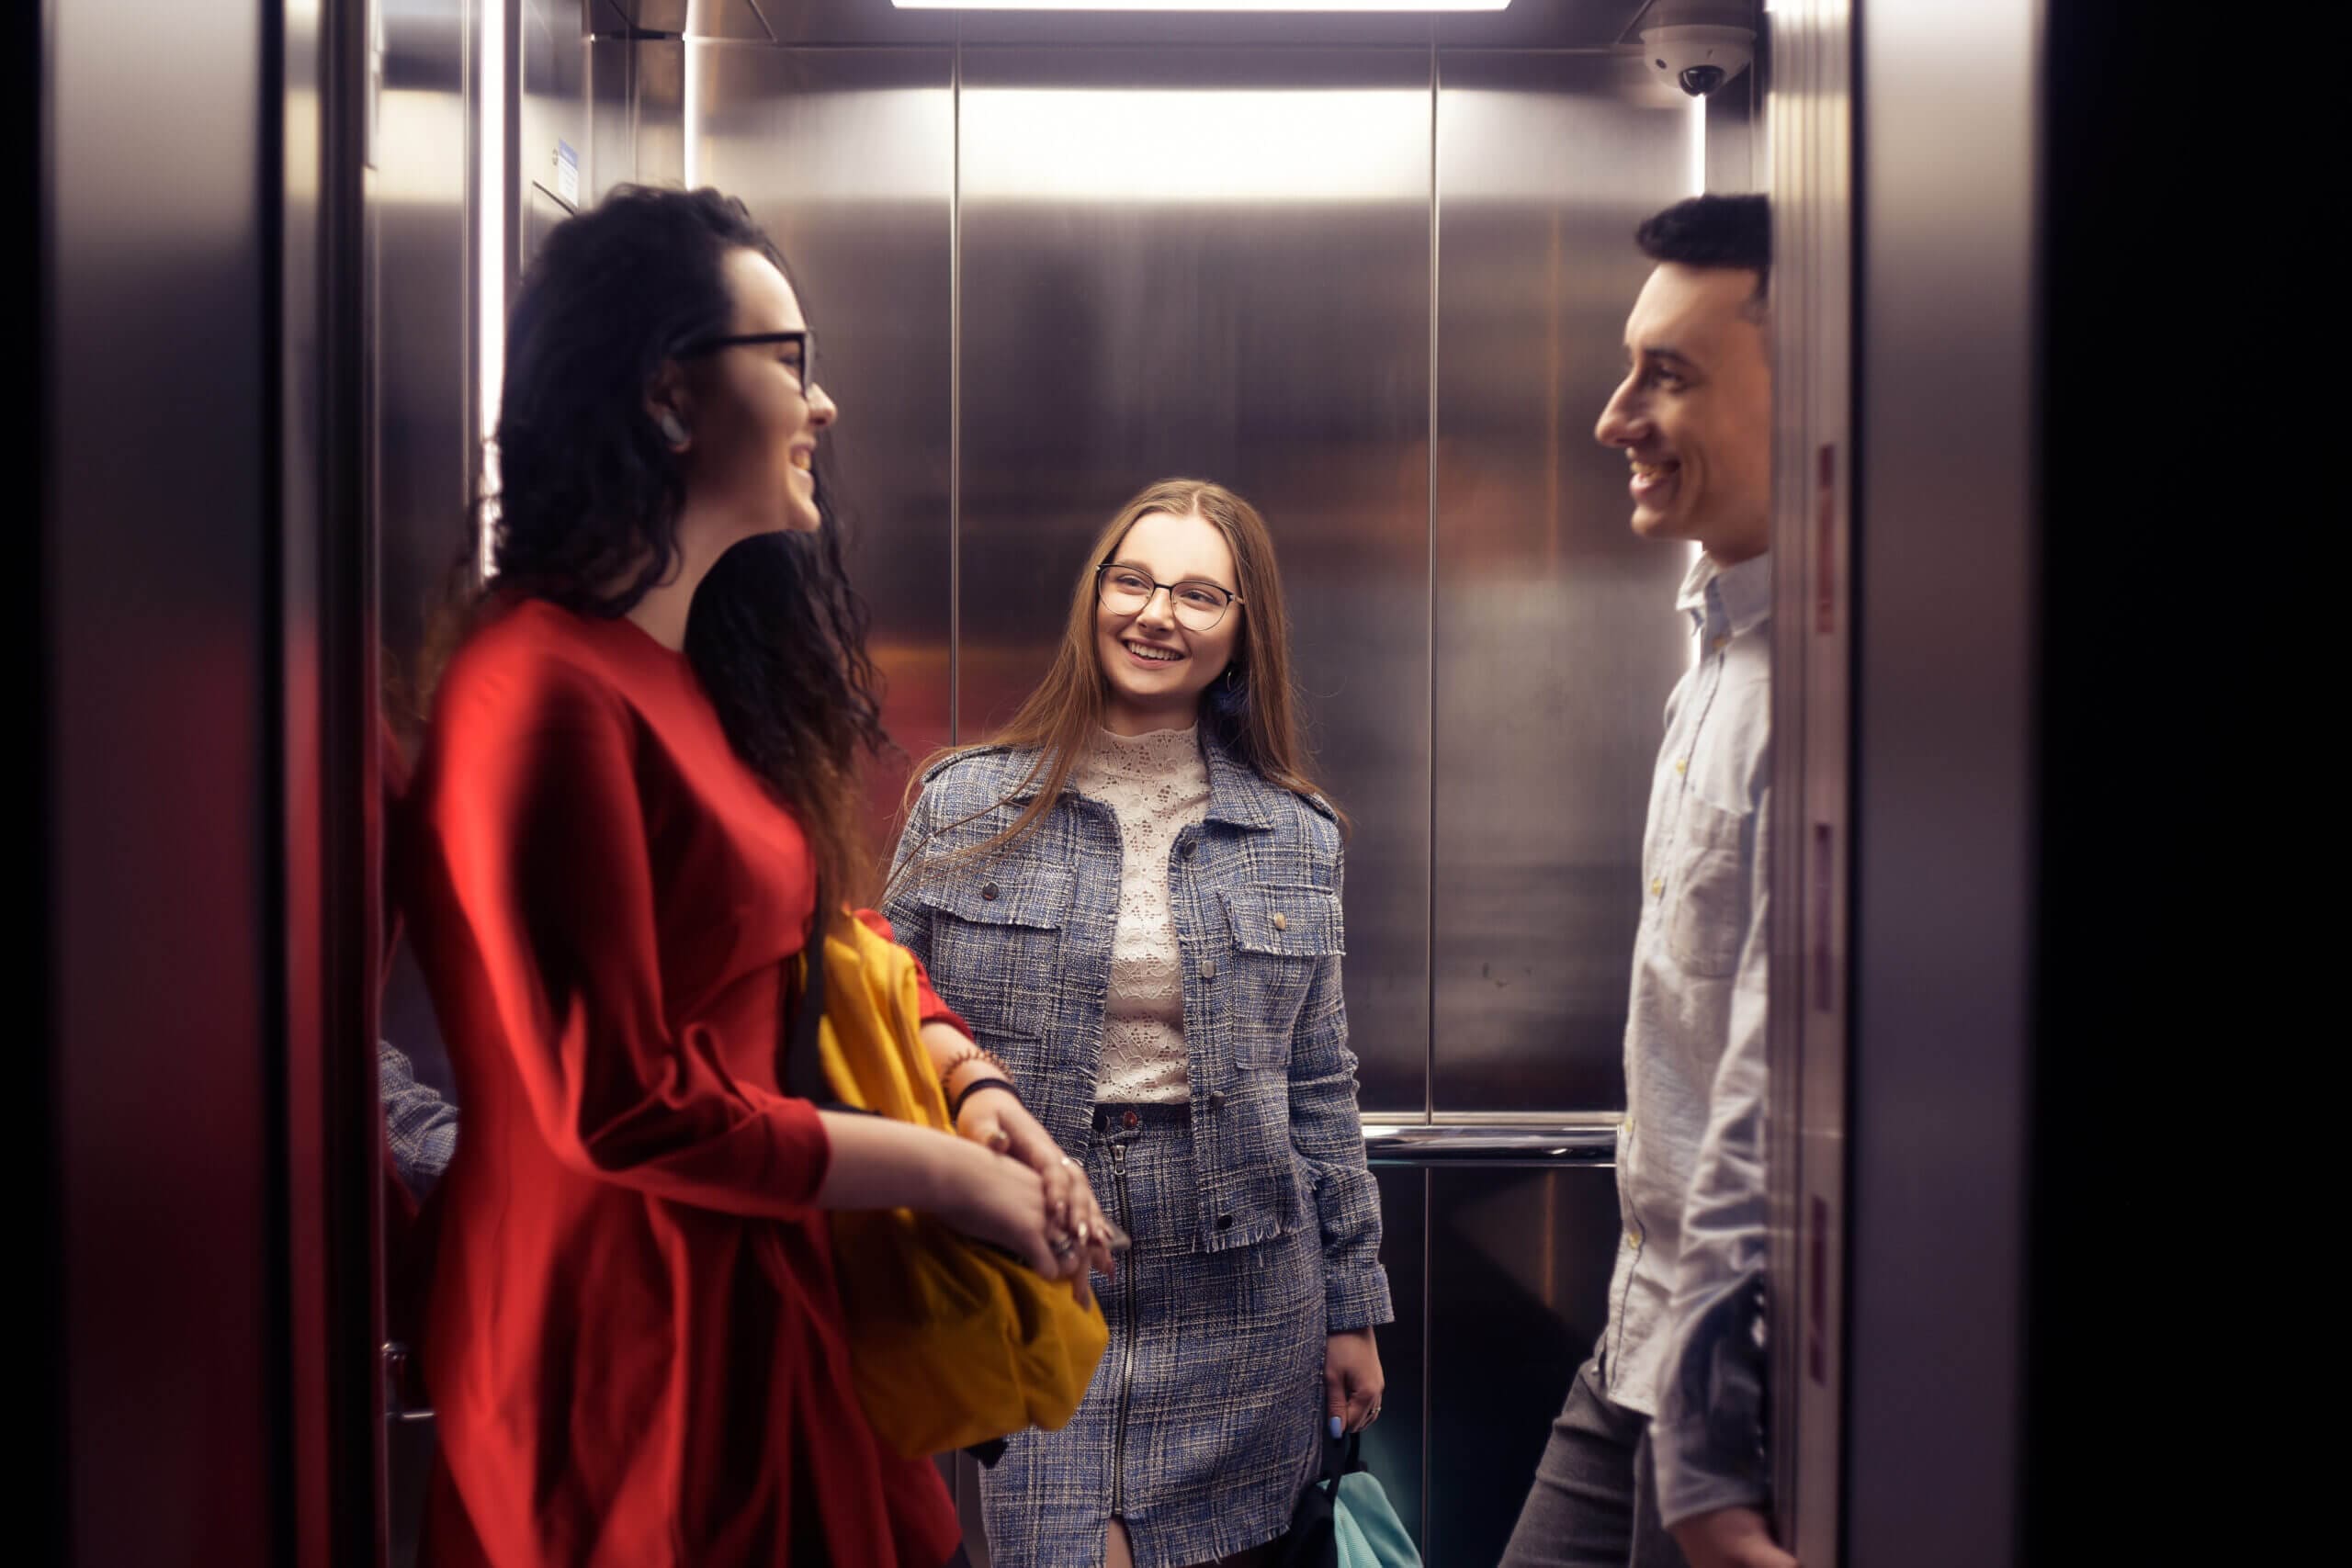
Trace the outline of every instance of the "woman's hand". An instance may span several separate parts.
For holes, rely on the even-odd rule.
[[[1369,1426],[1379,1415],[1385,1382],[1373,1329],[1368,1327],[1328,1335],[1324,1377],[1327,1397],[1327,1416],[1340,1423],[1340,1431],[1356,1432]]]
[[[926,1207],[955,1230],[1011,1250],[1046,1279],[1082,1278],[1085,1259],[1075,1247],[1057,1251],[1057,1228],[1050,1223],[1044,1179],[1026,1164],[962,1139],[930,1134],[943,1145],[944,1159],[934,1198]]]
[[[984,1089],[968,1097],[956,1122],[958,1135],[1006,1156],[1035,1171],[1043,1185],[1050,1234],[1072,1244],[1071,1255],[1107,1278],[1115,1278],[1116,1261],[1110,1248],[1110,1226],[1079,1164],[1065,1156],[1039,1122],[1010,1093]],[[1083,1304],[1088,1299],[1081,1268],[1078,1298]]]

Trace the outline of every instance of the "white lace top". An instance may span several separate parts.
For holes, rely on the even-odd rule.
[[[1101,1102],[1182,1103],[1189,1100],[1181,954],[1169,897],[1169,866],[1175,838],[1183,828],[1203,820],[1211,794],[1195,727],[1126,738],[1102,730],[1072,772],[1080,793],[1111,807],[1120,825],[1123,848],[1122,889],[1113,949],[1097,1099]]]

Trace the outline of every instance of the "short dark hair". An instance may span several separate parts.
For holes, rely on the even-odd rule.
[[[1755,194],[1695,196],[1672,205],[1645,220],[1635,231],[1636,245],[1653,261],[1696,266],[1747,269],[1758,275],[1755,300],[1760,308],[1767,297],[1770,267],[1771,229],[1768,197]]]

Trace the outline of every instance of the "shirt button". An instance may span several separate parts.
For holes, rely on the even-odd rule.
[[[1674,771],[1679,775],[1687,773],[1688,759],[1678,759],[1674,764]]]
[[[1636,1231],[1629,1230],[1624,1236],[1627,1247],[1639,1247],[1641,1240],[1641,1235]]]
[[[1206,1104],[1211,1111],[1221,1110],[1225,1102],[1225,1097],[1221,1091],[1211,1091],[1206,1098]]]
[[[1216,976],[1216,965],[1214,960],[1204,960],[1201,970],[1203,977],[1208,980],[1214,980]]]
[[[1287,927],[1286,916],[1277,912],[1272,918],[1272,924],[1277,931],[1286,931]]]
[[[1663,878],[1654,878],[1650,886],[1650,891],[1653,897],[1662,897],[1663,889]]]
[[[1719,652],[1726,649],[1730,640],[1728,637],[1717,637],[1711,645],[1714,650]]]
[[[992,882],[984,885],[981,890],[981,896],[985,901],[995,901],[1000,896],[1000,887]]]
[[[1217,1225],[1220,1231],[1228,1230],[1233,1226],[1233,1216],[1229,1213],[1219,1215]]]

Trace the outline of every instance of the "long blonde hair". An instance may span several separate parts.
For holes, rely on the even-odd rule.
[[[1108,686],[1096,639],[1097,575],[1137,522],[1149,514],[1198,515],[1221,532],[1235,560],[1243,626],[1230,665],[1203,694],[1199,720],[1209,734],[1269,784],[1307,798],[1321,794],[1307,766],[1290,670],[1287,615],[1272,539],[1261,515],[1243,498],[1211,481],[1170,478],[1148,485],[1125,504],[1098,536],[1078,576],[1061,642],[1048,672],[1006,724],[987,742],[943,749],[927,758],[910,781],[907,800],[910,809],[924,778],[944,761],[989,747],[1037,750],[1038,757],[1013,794],[1036,785],[1034,797],[1012,824],[985,842],[949,856],[945,863],[959,863],[989,855],[1026,837],[1054,806],[1079,758],[1104,722]],[[901,872],[916,865],[920,854],[906,861]],[[1347,819],[1333,807],[1344,832]]]

